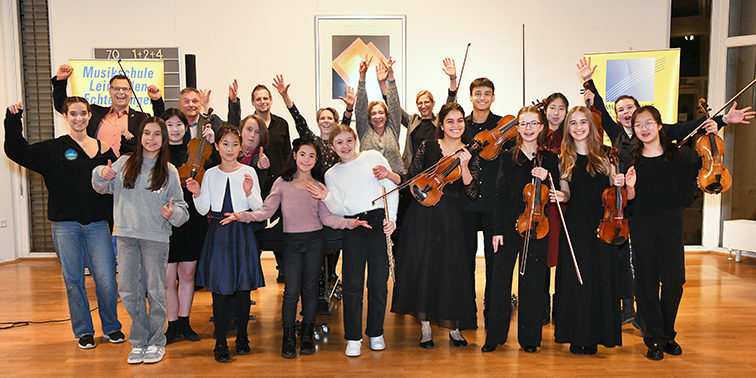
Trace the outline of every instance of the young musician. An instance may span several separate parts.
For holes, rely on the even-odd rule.
[[[521,268],[525,264],[524,274],[519,275],[518,340],[524,351],[530,353],[535,353],[540,345],[542,330],[547,250],[549,238],[531,239],[527,243],[514,226],[519,218],[526,210],[526,204],[523,200],[523,188],[537,178],[548,187],[548,173],[557,178],[558,172],[558,157],[551,152],[542,149],[539,139],[539,135],[544,127],[540,110],[531,106],[527,106],[518,111],[517,120],[518,136],[514,147],[502,152],[496,188],[496,199],[493,214],[493,232],[492,245],[494,253],[492,265],[491,287],[497,288],[491,290],[488,305],[488,324],[485,344],[482,348],[482,352],[491,352],[507,341],[510,323],[511,307],[510,299],[515,262],[519,256]],[[538,159],[542,161],[541,166],[537,166]]]

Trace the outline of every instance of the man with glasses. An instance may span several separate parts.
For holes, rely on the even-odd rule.
[[[101,140],[109,145],[117,156],[136,150],[136,143],[122,143],[122,137],[130,141],[137,132],[140,123],[151,115],[130,108],[130,103],[133,96],[131,81],[124,75],[116,75],[109,80],[109,93],[112,106],[106,107],[95,104],[90,104],[92,116],[87,127],[87,134],[92,137]],[[55,76],[51,79],[53,86],[53,97],[55,110],[62,114],[63,103],[67,97],[67,80],[73,72],[73,67],[63,64],[59,68]],[[165,106],[160,89],[154,85],[149,85],[148,90],[148,95],[151,101],[154,112],[158,116],[164,112]]]

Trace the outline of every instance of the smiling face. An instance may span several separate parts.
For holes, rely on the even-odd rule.
[[[441,127],[444,134],[444,139],[460,139],[465,131],[465,122],[463,114],[457,110],[450,110],[444,118]]]
[[[331,148],[339,157],[341,162],[345,163],[354,160],[357,156],[356,145],[356,141],[354,135],[350,132],[345,132],[340,133],[334,137],[331,144]]]
[[[517,125],[519,134],[524,142],[536,142],[539,134],[543,129],[543,125],[538,114],[530,112],[526,112],[521,114],[520,114]]]
[[[261,136],[260,132],[260,128],[257,122],[254,118],[249,118],[242,127],[241,131],[242,145],[243,151],[251,151],[256,148],[260,145]]]
[[[330,110],[326,109],[321,109],[318,115],[318,126],[321,132],[321,136],[328,135],[335,125],[336,123],[334,115]]]
[[[146,124],[141,135],[141,143],[144,150],[142,155],[147,158],[155,159],[160,151],[163,141],[163,137],[160,125],[153,121],[152,123]]]
[[[270,111],[272,100],[271,96],[269,91],[265,89],[259,89],[254,91],[252,95],[252,103],[255,108],[257,113],[266,113]]]
[[[489,110],[491,106],[495,99],[495,96],[492,88],[483,86],[473,87],[473,89],[470,96],[470,100],[472,103],[475,110],[484,112]]]
[[[177,116],[173,116],[166,121],[166,123],[168,132],[169,144],[174,145],[179,145],[183,143],[183,139],[186,132],[186,126]]]
[[[81,133],[86,131],[87,126],[92,114],[87,110],[87,106],[83,103],[77,102],[70,104],[67,111],[64,116],[70,127],[73,132]]]
[[[293,157],[296,163],[298,171],[301,173],[305,173],[310,172],[317,162],[317,153],[314,147],[310,145],[304,144],[300,146],[299,150],[293,152]]]
[[[180,96],[179,103],[180,110],[182,111],[187,118],[191,122],[197,118],[201,109],[201,100],[199,94],[193,91],[189,91]]]
[[[122,79],[115,79],[110,85],[109,92],[112,102],[113,106],[118,110],[125,109],[129,106],[130,101],[132,97],[132,94],[128,80]]]
[[[649,144],[658,141],[659,137],[659,131],[662,127],[662,125],[656,122],[651,113],[647,111],[643,111],[635,116],[634,131],[639,140],[645,144]]]
[[[567,110],[567,106],[562,99],[558,97],[554,100],[547,106],[546,111],[547,122],[549,123],[550,128],[556,130],[564,119]]]
[[[634,100],[629,98],[625,98],[620,100],[615,103],[616,114],[619,122],[623,127],[628,128],[632,128],[632,117],[633,113],[637,110],[637,107]]]
[[[226,162],[236,162],[238,157],[241,150],[241,145],[240,140],[238,135],[233,132],[228,132],[223,137],[216,145],[217,150],[218,150],[222,160]]]
[[[370,122],[374,128],[378,129],[382,129],[385,127],[386,119],[386,114],[385,110],[381,104],[375,104],[369,111]]]
[[[586,141],[590,134],[591,125],[590,121],[583,112],[577,111],[572,113],[567,123],[569,132],[573,140],[577,142],[581,142]]]
[[[433,110],[435,104],[433,100],[429,96],[425,95],[420,95],[422,96],[418,97],[416,103],[418,111],[422,119],[428,119],[432,118]]]

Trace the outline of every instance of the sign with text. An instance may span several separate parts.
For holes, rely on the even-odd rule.
[[[109,107],[112,103],[109,93],[109,82],[112,77],[123,73],[118,65],[117,61],[93,59],[94,60],[70,60],[68,64],[75,68],[70,78],[72,95],[83,97],[93,104]],[[126,76],[131,79],[134,91],[130,106],[136,110],[140,110],[137,104],[137,97],[144,111],[153,114],[151,103],[147,89],[151,85],[156,85],[162,92],[164,87],[164,65],[162,61],[148,60],[121,60]]]

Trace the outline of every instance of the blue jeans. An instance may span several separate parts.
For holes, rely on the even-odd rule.
[[[86,263],[94,280],[103,334],[108,334],[121,330],[121,324],[117,318],[118,288],[116,278],[116,260],[112,244],[110,231],[107,221],[101,221],[83,225],[74,221],[55,221],[51,225],[54,246],[61,266],[67,293],[69,310],[73,331],[76,338],[80,338],[86,335],[95,335],[85,285],[84,267]]]
[[[119,291],[124,307],[132,320],[129,335],[129,341],[133,347],[165,346],[166,342],[165,336],[167,316],[166,289],[166,272],[169,248],[169,242],[161,242],[118,236],[117,240],[118,258],[120,270],[120,280]]]

